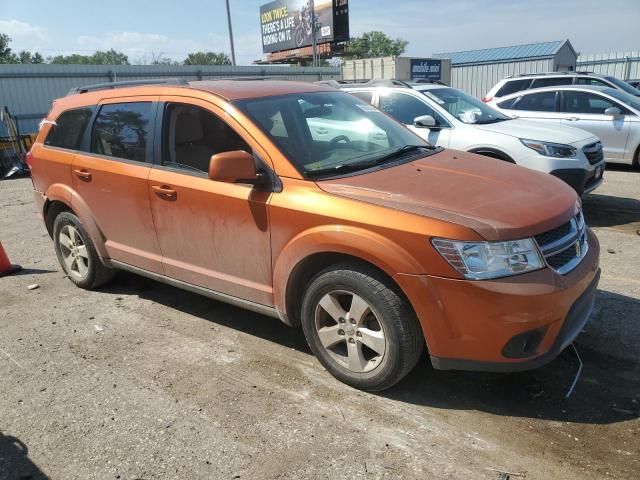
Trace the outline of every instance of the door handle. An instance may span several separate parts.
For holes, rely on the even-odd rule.
[[[565,118],[564,120],[570,121],[574,122],[572,121],[577,121],[580,119],[577,117],[567,117],[569,118]]]
[[[326,135],[328,132],[328,130],[323,128],[318,128],[317,130],[316,128],[316,133],[320,135]]]
[[[152,190],[159,196],[164,199],[169,200],[174,200],[177,196],[177,192],[173,189],[167,186],[163,185],[164,186],[153,185]]]
[[[91,180],[92,176],[92,174],[86,170],[84,169],[75,169],[74,172],[78,178],[82,180],[87,182]]]

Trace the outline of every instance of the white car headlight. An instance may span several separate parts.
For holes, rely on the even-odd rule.
[[[570,158],[576,156],[577,149],[571,145],[552,143],[526,139],[520,139],[522,144],[544,156],[560,158]]]
[[[495,278],[519,274],[543,268],[544,264],[537,247],[533,239],[528,239],[500,242],[470,242],[449,240],[437,238],[432,240],[433,245],[449,264],[468,279],[478,280]]]

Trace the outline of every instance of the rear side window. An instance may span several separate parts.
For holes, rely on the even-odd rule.
[[[540,88],[552,86],[566,85],[570,85],[573,81],[573,77],[553,77],[549,78],[536,78],[533,82],[531,88]]]
[[[516,110],[529,111],[554,112],[556,104],[556,94],[555,90],[550,92],[544,92],[531,94],[522,96],[515,104],[512,108]]]
[[[92,108],[79,108],[63,112],[57,119],[56,123],[50,131],[44,143],[50,146],[75,150],[79,149],[82,141],[83,134],[92,115]]]
[[[520,79],[508,81],[499,89],[495,96],[500,97],[504,96],[524,90],[528,88],[531,82],[531,79]]]
[[[151,102],[141,102],[139,103],[128,103],[110,104],[102,106],[94,124],[91,139],[91,152],[112,157],[142,162],[146,161],[147,144],[151,127],[151,118],[152,106]]]
[[[608,83],[601,80],[595,78],[579,77],[578,76],[575,83],[578,85],[587,85],[594,86],[609,87],[613,86]]]

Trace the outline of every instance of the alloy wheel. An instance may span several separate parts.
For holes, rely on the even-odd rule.
[[[380,366],[388,348],[387,341],[383,327],[369,303],[357,294],[342,290],[335,290],[324,295],[317,304],[315,314],[315,326],[321,345],[338,364],[354,373],[363,373],[371,371]]]
[[[61,229],[58,237],[60,250],[64,262],[67,268],[68,273],[80,281],[85,278],[88,272],[89,266],[89,258],[86,246],[78,230],[73,225],[64,225]]]

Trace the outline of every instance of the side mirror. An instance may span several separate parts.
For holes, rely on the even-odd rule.
[[[619,108],[615,107],[608,107],[603,113],[607,116],[611,116],[615,119],[619,118],[622,114],[621,110]]]
[[[414,120],[414,126],[420,128],[432,128],[436,127],[436,122],[434,118],[430,115],[425,115],[417,117]]]
[[[238,150],[216,154],[211,157],[209,165],[209,178],[212,180],[229,183],[245,183],[254,185],[265,184],[265,176],[258,173],[256,169],[256,165],[254,157],[246,151]]]

